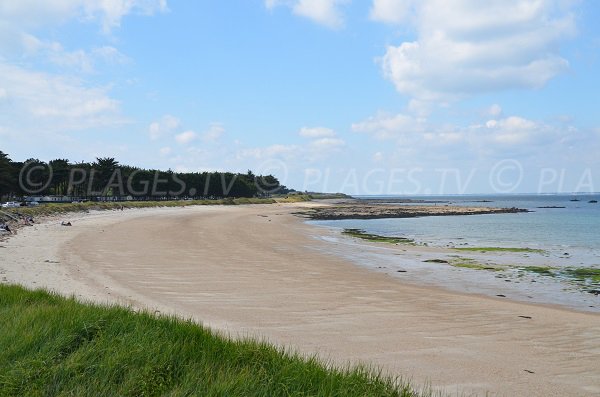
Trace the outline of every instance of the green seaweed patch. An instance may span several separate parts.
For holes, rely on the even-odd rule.
[[[546,252],[541,249],[526,248],[512,247],[455,247],[454,249],[459,251],[476,252],[503,252],[526,253],[538,253],[542,254]]]
[[[494,265],[487,263],[480,263],[473,259],[461,257],[457,257],[449,261],[449,264],[454,267],[465,268],[476,270],[497,271],[505,270],[501,266]]]
[[[600,268],[570,268],[560,269],[544,266],[529,266],[525,267],[519,267],[519,270],[538,274],[539,275],[558,278],[568,282],[581,291],[597,295],[600,295]]]
[[[519,267],[519,270],[522,270],[528,272],[535,273],[540,275],[552,277],[556,276],[555,270],[556,269],[548,266],[528,266],[524,267]]]
[[[343,229],[342,234],[361,239],[374,242],[380,242],[394,244],[414,244],[414,240],[407,238],[401,237],[385,236],[374,234],[368,233],[361,229],[349,228],[351,229]]]
[[[429,260],[425,260],[422,262],[431,263],[448,264],[449,264],[449,262],[448,260],[440,259],[427,259]]]
[[[580,281],[590,282],[596,284],[600,284],[600,268],[568,268],[562,271],[562,275],[568,278],[574,279]]]

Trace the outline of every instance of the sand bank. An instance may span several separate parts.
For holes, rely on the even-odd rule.
[[[360,361],[380,366],[393,373],[412,377],[416,385],[428,382],[447,391],[512,396],[591,396],[600,394],[600,315],[451,292],[442,289],[409,285],[385,274],[369,271],[328,252],[328,242],[313,237],[322,231],[304,224],[292,214],[308,204],[154,209],[99,213],[69,217],[74,227],[61,227],[58,220],[21,230],[18,235],[0,244],[2,281],[49,288],[86,299],[117,302],[183,315],[232,334],[256,336],[340,363]]]

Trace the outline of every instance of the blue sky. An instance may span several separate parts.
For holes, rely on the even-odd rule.
[[[0,0],[0,149],[16,160],[66,158],[72,161],[90,161],[97,157],[116,157],[121,163],[183,171],[222,170],[272,172],[289,186],[300,190],[343,191],[352,194],[450,194],[454,193],[587,192],[600,190],[600,100],[600,5],[593,1],[553,0],[507,0],[501,1],[443,0],[271,0],[235,1],[118,0],[102,1],[65,0]]]

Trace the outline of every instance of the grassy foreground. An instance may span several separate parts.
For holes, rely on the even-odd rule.
[[[29,291],[17,286],[0,285],[0,396],[319,396],[418,396],[407,385],[399,386],[393,381],[362,368],[340,370],[325,365],[315,359],[304,358],[275,348],[267,344],[249,340],[240,341],[227,339],[189,321],[143,313],[135,313],[122,307],[107,307],[81,303],[39,290]]]

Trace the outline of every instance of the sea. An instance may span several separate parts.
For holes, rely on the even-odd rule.
[[[376,204],[479,206],[525,209],[529,212],[502,214],[351,220],[308,221],[329,231],[317,237],[332,242],[328,251],[354,261],[358,265],[368,267],[414,283],[439,286],[453,290],[507,298],[536,303],[560,305],[580,310],[600,312],[600,281],[588,269],[600,269],[600,193],[594,194],[545,194],[421,196],[356,196]],[[352,228],[383,236],[411,238],[418,246],[429,247],[423,251],[390,249],[387,244],[366,244],[358,239],[344,236],[340,231]],[[442,250],[445,254],[436,253],[435,248],[470,248],[483,247],[530,248],[540,252],[490,252]],[[503,271],[459,267],[426,261],[436,259],[458,262],[465,257],[470,263],[498,265]]]

